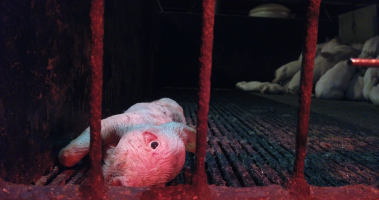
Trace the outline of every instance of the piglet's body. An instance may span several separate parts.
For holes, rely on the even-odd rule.
[[[337,37],[327,42],[316,46],[316,53],[314,62],[313,77],[313,85],[315,85],[319,79],[328,69],[332,67],[329,63],[328,65],[328,60],[321,55],[322,53],[326,54],[324,53],[331,51],[336,47],[342,44],[342,43],[338,37]],[[299,70],[292,78],[289,82],[287,86],[285,87],[287,92],[293,93],[297,93],[299,91],[300,85],[300,81],[301,71]],[[301,61],[302,58],[302,54],[299,59]]]
[[[364,87],[363,91],[364,97],[368,100],[370,100],[370,90],[377,85],[378,85],[379,81],[379,68],[368,68],[364,76]]]
[[[317,57],[316,58],[314,62],[313,77],[313,85],[315,85],[325,73],[339,62],[348,59],[352,57],[356,57],[360,52],[360,50],[354,48],[346,45],[334,46],[332,46],[339,43],[331,43],[334,45],[325,45],[321,52],[321,54]],[[299,90],[300,86],[300,71],[298,71],[291,80],[288,86],[288,90],[292,92],[296,92]]]
[[[362,51],[360,55],[359,54],[359,58],[376,58],[379,54],[379,36],[378,36],[371,38],[364,43]]]
[[[116,146],[122,136],[123,135],[115,131],[117,127],[122,126],[130,129],[135,126],[152,125],[158,125],[170,122],[177,122],[185,124],[186,123],[182,108],[174,100],[167,98],[162,98],[162,99],[148,103],[138,103],[132,106],[122,114],[111,116],[101,121],[101,134],[104,148],[107,148],[111,146]],[[83,131],[81,135],[60,151],[59,158],[60,163],[65,166],[70,167],[76,164],[89,152],[90,136],[90,130],[89,127]]]
[[[348,65],[347,61],[342,61],[338,63],[333,67],[333,68],[326,72],[324,76],[323,75],[317,83],[315,89],[315,93],[317,98],[328,99],[333,99],[338,100],[343,98],[344,94],[348,87],[348,83],[355,73],[356,72],[356,68]]]
[[[345,95],[346,99],[356,101],[365,101],[366,99],[364,98],[363,91],[364,83],[363,78],[360,74],[359,72],[356,72],[352,79],[349,81],[348,88],[345,93]]]
[[[301,60],[297,60],[290,62],[277,69],[275,72],[275,79],[271,82],[274,83],[280,83],[285,80],[294,76],[301,68]]]
[[[359,58],[368,58],[366,59],[376,58],[379,54],[379,36],[377,36],[371,38],[364,43],[361,53],[359,56]],[[364,76],[367,70],[367,68],[361,68],[360,70],[361,76]],[[369,99],[369,95],[367,89],[366,90],[364,93],[365,97],[367,100]]]
[[[370,100],[374,105],[379,106],[379,85],[376,86],[371,88],[369,96]]]
[[[186,121],[183,113],[183,109],[173,100],[168,98],[164,98],[150,103],[139,103],[134,105],[123,113],[106,118],[101,121],[101,133],[103,144],[103,152],[105,152],[103,171],[109,184],[118,185],[147,186],[154,184],[166,183],[170,178],[175,177],[182,168],[185,157],[185,151],[195,152],[196,146],[196,134],[195,130],[185,125]],[[72,141],[64,148],[59,152],[59,160],[62,165],[69,167],[75,165],[89,152],[90,138],[89,127],[82,134]],[[169,171],[163,170],[161,174],[154,172],[150,177],[146,177],[146,173],[142,173],[139,169],[143,169],[147,172],[153,171],[151,161],[141,161],[131,152],[140,152],[140,157],[152,159],[156,161],[154,165],[159,169],[167,168]],[[135,178],[141,173],[140,181],[131,181],[131,177]],[[114,166],[120,166],[119,170],[115,169]],[[126,173],[126,169],[134,171]]]
[[[240,82],[236,84],[236,88],[245,91],[256,92],[260,92],[266,94],[279,94],[284,92],[284,87],[280,85],[267,82],[251,81],[249,82]]]
[[[379,106],[379,68],[368,68],[364,76],[364,86],[363,91],[364,97],[375,105]],[[375,59],[379,59],[379,55],[378,57]]]
[[[280,94],[284,92],[284,87],[280,85],[271,83],[269,84],[268,84],[264,86],[263,87],[260,92],[264,94]]]
[[[353,43],[348,46],[350,46],[362,52],[364,44],[362,43]]]
[[[321,71],[326,69],[325,68],[324,66],[327,66],[327,60],[323,57],[320,55],[316,57],[314,61],[313,78],[313,85],[315,85],[321,76]],[[301,71],[298,71],[292,78],[288,84],[288,85],[286,88],[287,92],[293,93],[297,93],[299,91],[300,85],[300,81]]]
[[[299,59],[288,63],[282,66],[275,71],[275,78],[272,82],[272,83],[276,83],[281,85],[284,86],[287,82],[288,84],[289,80],[287,81],[285,80],[292,78],[299,70],[300,72],[302,61],[302,54],[300,54]],[[316,46],[316,50],[315,57],[316,57],[320,54],[322,49],[326,44],[327,43],[323,43],[321,44],[317,44]]]
[[[242,81],[244,82],[239,82],[236,84],[236,88],[244,91],[259,92],[263,89],[264,86],[270,84],[269,82],[262,82],[264,83],[257,81],[252,81],[248,82]]]

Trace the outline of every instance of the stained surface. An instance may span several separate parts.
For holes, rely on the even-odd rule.
[[[37,178],[53,165],[56,156],[55,152],[64,144],[60,143],[63,138],[67,139],[75,132],[85,128],[88,116],[89,56],[89,46],[91,39],[89,28],[89,1],[74,2],[44,1],[11,1],[7,0],[1,2],[0,7],[0,92],[0,177],[9,182],[26,184]]]
[[[262,95],[258,95],[229,90],[212,90],[209,115],[208,144],[206,159],[206,170],[209,184],[214,184],[218,186],[246,187],[276,184],[283,184],[291,175],[294,158],[295,135],[297,107],[266,98]],[[324,114],[316,113],[312,109],[311,113],[307,155],[305,163],[305,177],[309,184],[317,186],[337,186],[359,184],[374,184],[379,177],[378,166],[379,168],[378,124],[367,124],[365,128],[361,126],[348,123],[348,121]],[[80,184],[89,168],[85,160],[75,168],[63,169],[54,168],[53,173],[39,180],[36,185],[51,185]],[[175,99],[183,108],[189,125],[196,125],[197,99],[197,90],[171,90],[159,91],[147,101],[165,96]],[[187,153],[186,162],[181,174],[166,185],[189,184],[193,167],[193,154]],[[365,117],[370,118],[378,117],[378,108],[373,106],[370,112],[366,112]],[[355,104],[356,109],[349,112],[360,112],[359,107],[368,106],[364,102]],[[297,99],[297,96],[281,96],[285,99]],[[340,115],[344,111],[338,111]]]

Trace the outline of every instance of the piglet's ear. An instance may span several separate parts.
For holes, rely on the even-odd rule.
[[[176,135],[182,140],[185,146],[185,150],[190,152],[195,153],[196,149],[196,130],[184,124],[175,122],[171,122],[167,123],[162,125],[160,125],[165,127],[165,131],[167,131]]]
[[[184,142],[184,143],[186,146],[186,151],[194,153],[196,152],[196,130],[186,125],[182,124],[182,126],[183,128],[181,133],[180,136]]]
[[[144,138],[145,144],[147,144],[147,145],[151,143],[149,142],[153,142],[151,141],[157,140],[157,136],[154,134],[148,131],[146,131],[143,133],[142,134]]]

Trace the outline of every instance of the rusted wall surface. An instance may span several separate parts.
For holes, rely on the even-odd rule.
[[[90,9],[90,0],[81,1],[51,0],[5,0],[0,3],[0,116],[0,177],[9,182],[30,184],[53,166],[60,149],[89,125],[88,120],[89,108],[88,104],[89,92],[89,51],[91,38],[89,13]],[[147,42],[151,35],[143,30],[152,26],[148,18],[141,19],[141,15],[154,8],[153,4],[146,1],[121,1],[111,0],[106,2],[105,9],[104,70],[104,86],[103,109],[104,117],[121,111],[145,96],[153,87],[152,55],[147,51],[151,49]]]
[[[103,115],[106,116],[121,112],[150,93],[152,89],[159,86],[159,78],[154,67],[155,60],[154,56],[156,51],[158,51],[158,42],[155,36],[158,33],[155,31],[158,24],[157,11],[158,13],[157,2],[148,0],[136,1],[126,1],[110,0],[105,2],[105,16],[104,54],[104,59],[103,108],[104,106]]]
[[[34,1],[7,0],[1,4],[1,10],[2,31],[0,68],[1,72],[1,100],[2,104],[1,111],[3,115],[0,140],[0,161],[1,177],[8,181],[18,183],[29,183],[43,173],[48,167],[53,165],[60,141],[72,132],[77,132],[84,128],[88,111],[88,90],[86,86],[89,81],[88,65],[90,39],[89,22],[89,1],[82,1],[61,3],[52,0],[42,1],[32,0]]]

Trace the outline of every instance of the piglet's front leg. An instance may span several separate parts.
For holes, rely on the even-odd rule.
[[[58,156],[59,162],[63,165],[67,167],[71,167],[78,163],[85,155],[89,153],[90,143],[90,128],[88,127],[75,139],[71,141],[68,145],[61,150]],[[116,146],[121,138],[122,136],[119,131],[116,131],[116,127],[122,125],[127,126],[130,120],[128,116],[123,114],[118,114],[120,115],[115,115],[102,120],[101,123],[101,133],[103,144],[103,146],[107,147],[112,146]]]

